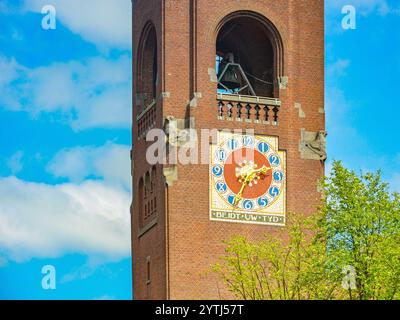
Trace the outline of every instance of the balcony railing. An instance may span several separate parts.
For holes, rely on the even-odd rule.
[[[155,127],[156,117],[156,100],[154,99],[137,117],[138,131],[138,135],[139,139],[140,139],[144,138],[149,130]]]
[[[267,124],[278,125],[279,121],[279,112],[281,104],[280,99],[243,95],[217,93],[218,109],[218,119],[223,120]]]

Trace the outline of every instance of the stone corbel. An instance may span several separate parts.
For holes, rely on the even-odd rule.
[[[210,82],[214,83],[218,83],[218,78],[216,72],[217,71],[213,68],[208,68],[208,74],[210,78]]]
[[[199,101],[202,97],[202,93],[198,92],[194,92],[192,100],[191,99],[189,106],[190,104],[190,107],[194,108],[198,106],[198,103]]]
[[[178,180],[178,169],[177,165],[173,165],[175,166],[167,167],[163,168],[163,173],[167,183],[168,187],[172,187],[174,183]]]
[[[290,79],[286,76],[281,76],[283,77],[278,77],[279,89],[287,89],[289,80]]]
[[[170,98],[171,95],[170,92],[162,92],[161,94],[161,98],[164,99]]]
[[[189,118],[189,124],[187,125],[188,120],[184,119],[178,119],[172,116],[166,116],[164,123],[164,128],[168,144],[172,146],[177,147],[185,145],[193,139],[192,134],[194,134],[194,122],[194,118]]]
[[[306,129],[301,129],[301,139],[299,147],[302,159],[315,160],[326,161],[327,157],[326,146],[326,141],[327,131],[310,132],[305,130]]]

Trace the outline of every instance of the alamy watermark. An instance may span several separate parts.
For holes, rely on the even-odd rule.
[[[357,28],[356,9],[354,6],[350,5],[347,5],[342,7],[341,13],[345,15],[342,19],[342,23],[341,24],[343,29],[346,30],[354,30]]]
[[[344,276],[342,279],[342,287],[346,290],[355,290],[356,288],[356,272],[354,267],[352,266],[345,266],[342,271],[342,274],[344,274]]]
[[[161,164],[167,164],[174,165],[179,163],[183,165],[198,164],[210,164],[210,156],[219,156],[218,151],[216,155],[210,155],[210,145],[217,145],[225,142],[232,151],[236,149],[240,139],[245,140],[240,143],[243,146],[242,153],[238,153],[235,159],[238,160],[241,158],[248,161],[254,158],[254,148],[246,148],[246,141],[254,141],[254,129],[245,130],[237,129],[233,130],[203,129],[199,130],[193,129],[188,129],[178,130],[176,127],[170,126],[165,131],[160,129],[150,129],[146,136],[146,141],[153,143],[147,148],[146,155],[146,160],[150,165]],[[226,139],[218,140],[219,134],[230,138]],[[225,156],[221,151],[221,157]],[[233,159],[225,159],[229,161]]]
[[[41,11],[42,14],[45,15],[42,19],[42,28],[45,30],[55,30],[57,26],[56,17],[56,8],[52,5],[46,5],[45,7],[44,5]]]
[[[54,266],[50,265],[45,265],[44,267],[43,265],[41,272],[43,276],[42,278],[41,285],[44,290],[55,290],[56,288],[56,270]]]

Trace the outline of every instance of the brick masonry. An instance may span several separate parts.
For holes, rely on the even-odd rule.
[[[163,128],[164,117],[171,116],[182,119],[189,116],[195,119],[196,129],[208,128],[254,129],[256,134],[278,136],[280,148],[287,151],[287,207],[289,211],[310,214],[314,211],[320,197],[316,186],[325,169],[322,161],[302,159],[299,149],[302,128],[310,132],[325,131],[325,115],[321,111],[324,105],[324,0],[217,0],[135,0],[133,6],[133,94],[138,93],[138,83],[144,80],[137,73],[139,62],[137,58],[141,49],[142,31],[150,21],[156,29],[158,77],[156,95],[156,127]],[[223,240],[228,239],[233,235],[242,234],[253,240],[261,239],[264,233],[275,233],[277,227],[216,222],[209,220],[209,169],[207,165],[178,166],[178,179],[168,187],[160,164],[156,169],[155,185],[157,214],[150,224],[142,228],[139,222],[138,186],[140,178],[154,169],[147,163],[144,155],[149,144],[138,138],[137,114],[137,100],[133,98],[133,200],[131,209],[132,219],[133,290],[135,299],[221,299],[231,298],[223,283],[210,272],[210,267],[224,252]],[[278,126],[217,120],[216,83],[210,79],[210,70],[215,69],[216,39],[220,22],[228,15],[238,11],[253,11],[269,19],[279,32],[283,42],[283,75],[288,84],[279,90],[279,97],[282,102]],[[196,100],[195,108],[188,106],[196,93],[201,93],[201,98]],[[305,117],[299,117],[299,109],[293,106],[300,104]]]

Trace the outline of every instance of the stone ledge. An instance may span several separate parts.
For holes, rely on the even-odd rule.
[[[217,100],[232,102],[258,104],[270,106],[281,106],[282,103],[279,99],[275,98],[263,97],[259,96],[237,95],[239,94],[228,94],[218,93],[217,96]]]

